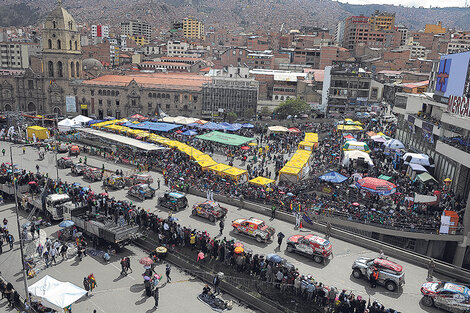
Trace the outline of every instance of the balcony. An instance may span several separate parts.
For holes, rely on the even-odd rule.
[[[436,142],[436,152],[437,152],[450,158],[458,163],[463,165],[468,168],[470,168],[470,140],[461,140],[459,141],[455,138],[453,139],[442,137]]]

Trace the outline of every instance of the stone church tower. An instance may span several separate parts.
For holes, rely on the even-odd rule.
[[[76,79],[82,76],[80,36],[74,19],[62,6],[62,1],[59,0],[57,5],[53,11],[47,16],[42,33],[42,71],[45,78],[56,81],[65,80]]]

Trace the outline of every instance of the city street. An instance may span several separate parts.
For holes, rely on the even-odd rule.
[[[279,251],[276,241],[265,244],[261,244],[252,239],[234,234],[231,228],[231,221],[237,218],[246,218],[251,216],[263,219],[267,225],[275,227],[276,232],[282,231],[288,237],[295,234],[308,232],[295,230],[292,224],[277,220],[270,221],[268,217],[230,206],[222,205],[228,209],[224,232],[222,237],[233,238],[238,241],[242,241],[256,253],[277,253],[295,265],[301,273],[310,274],[318,281],[341,290],[350,290],[356,295],[360,295],[367,300],[376,301],[402,312],[440,312],[436,309],[424,307],[420,303],[421,296],[420,289],[422,283],[426,280],[427,270],[414,265],[396,260],[404,268],[406,283],[401,291],[394,293],[387,292],[384,287],[370,288],[367,280],[357,280],[351,277],[351,264],[359,256],[376,257],[378,253],[334,238],[330,239],[333,247],[334,257],[327,265],[320,265],[305,256],[286,252],[285,239]],[[111,264],[104,264],[98,259],[88,256],[80,263],[73,260],[67,260],[42,272],[28,283],[33,283],[45,273],[63,281],[69,281],[80,286],[84,276],[94,272],[99,286],[93,296],[81,300],[75,306],[78,312],[92,312],[94,308],[99,312],[126,312],[137,307],[139,312],[152,312],[153,300],[142,297],[143,282],[141,276],[141,265],[136,262],[146,253],[131,245],[112,260]],[[160,294],[161,300],[160,308],[165,312],[207,312],[211,309],[197,300],[196,296],[202,289],[203,284],[175,270],[172,284],[165,285]],[[36,163],[42,173],[48,173],[51,178],[56,178],[55,157],[50,151],[44,160],[38,163],[38,152],[28,147],[24,155],[20,146],[13,146],[14,162],[18,168],[36,171]],[[13,253],[5,252],[0,258],[2,274],[5,278],[14,282],[17,289],[22,287],[20,271],[18,244]],[[187,209],[173,215],[178,218],[180,224],[199,230],[207,230],[213,237],[219,233],[218,224],[212,224],[206,219],[191,216],[191,210]],[[128,199],[137,205],[166,218],[169,212],[155,208],[156,198],[142,202],[127,196],[127,189],[116,191],[110,191],[110,195],[118,199]],[[97,192],[102,192],[102,182],[88,183],[81,178],[72,176],[69,169],[59,170],[59,177],[69,182],[77,182]],[[124,174],[134,169],[120,164],[108,163],[102,159],[88,156],[88,164],[101,168],[102,164],[109,170],[123,169]],[[119,259],[123,255],[129,255],[132,261],[134,272],[127,277],[119,277],[120,268]],[[12,204],[0,207],[0,219],[7,218],[15,236],[17,237],[15,218],[12,209]],[[155,181],[160,177],[161,189],[157,191],[157,197],[166,191],[161,174],[151,172]],[[188,194],[189,207],[206,199]],[[0,158],[0,162],[10,162],[9,143],[3,143],[7,151],[5,156]],[[57,225],[44,229],[48,236],[58,229]],[[250,312],[246,308],[234,306],[233,312]],[[164,275],[164,269],[159,265],[156,271]],[[179,295],[185,293],[185,301],[179,301]],[[178,310],[173,306],[178,302]],[[158,187],[154,181],[153,187]]]

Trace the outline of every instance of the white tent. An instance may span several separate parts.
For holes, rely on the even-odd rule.
[[[173,123],[177,124],[188,125],[192,123],[194,123],[199,120],[195,118],[190,118],[179,116],[178,116],[174,118]]]
[[[288,132],[288,128],[281,126],[272,126],[268,127],[268,132]]]
[[[87,123],[92,120],[91,118],[81,115],[79,115],[75,117],[71,120],[82,125]]]
[[[405,148],[404,144],[400,141],[396,139],[391,139],[385,142],[384,143],[385,147],[391,149],[403,149]]]
[[[174,123],[176,118],[177,117],[166,116],[164,117],[159,121],[170,123]]]
[[[354,160],[360,159],[361,158],[371,166],[374,166],[373,162],[368,153],[361,151],[357,150],[353,150],[351,151],[345,151],[344,153],[344,157],[342,163],[345,166],[349,166],[350,163]]]
[[[87,292],[83,289],[69,282],[62,282],[55,279],[47,275],[41,279],[34,284],[28,287],[28,291],[33,295],[39,297],[48,304],[58,308],[62,309],[72,304],[86,294]]]
[[[432,161],[429,157],[429,156],[425,154],[411,153],[405,153],[403,156],[404,164],[412,164],[410,163],[418,164],[424,166],[434,167],[434,165]]]
[[[63,120],[59,122],[58,123],[58,128],[59,132],[63,132],[70,131],[72,128],[81,127],[80,123],[78,123],[70,119],[67,118]]]

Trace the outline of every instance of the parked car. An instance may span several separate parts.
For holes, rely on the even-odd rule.
[[[353,277],[358,279],[363,278],[369,279],[370,275],[373,271],[374,267],[378,269],[379,273],[377,284],[384,286],[388,291],[395,291],[405,283],[404,274],[402,266],[396,263],[385,258],[377,257],[379,258],[374,258],[360,257],[353,263],[352,267],[353,271],[352,273]]]
[[[92,182],[98,181],[102,180],[103,176],[102,170],[97,168],[91,167],[89,167],[84,170],[83,175],[84,179],[87,179]]]
[[[293,235],[287,239],[287,252],[297,252],[308,256],[313,258],[316,263],[321,263],[325,260],[332,256],[332,247],[329,241],[323,238],[316,236],[312,234],[304,235]]]
[[[423,305],[430,307],[433,306],[437,307],[449,312],[456,313],[466,313],[470,312],[470,290],[468,287],[449,282],[427,282],[422,285],[421,290],[423,297],[422,301]]]
[[[80,153],[80,148],[78,146],[74,145],[72,146],[70,146],[69,151],[69,156],[78,156]]]
[[[167,191],[164,195],[158,198],[158,200],[157,205],[171,210],[177,211],[182,210],[186,208],[188,204],[188,201],[186,197],[183,193],[177,192],[173,192]]]
[[[67,168],[71,168],[74,164],[70,157],[61,157],[61,158],[57,160],[57,165],[58,167],[63,169]]]
[[[147,184],[138,184],[131,187],[128,192],[129,195],[139,198],[140,200],[144,200],[148,198],[153,198],[155,194],[155,189],[151,187]]]
[[[255,238],[259,242],[265,242],[270,241],[275,232],[275,228],[266,226],[263,220],[258,219],[251,217],[247,219],[237,219],[232,222],[232,226],[235,233],[242,234]]]
[[[153,179],[150,175],[146,174],[132,174],[132,175],[124,177],[125,182],[127,186],[132,186],[140,183],[151,184],[153,183]]]
[[[125,187],[125,182],[123,177],[119,175],[112,174],[112,175],[103,179],[103,186],[112,187],[110,188],[117,189],[121,189]]]
[[[87,165],[80,163],[75,163],[71,168],[71,173],[74,175],[79,176],[84,174],[85,169],[89,168],[88,167]]]
[[[219,203],[212,201],[208,200],[204,202],[196,204],[193,206],[192,213],[193,216],[200,216],[210,220],[211,222],[215,222],[217,219],[221,219],[222,218],[226,215],[228,210],[225,208],[220,206]]]

